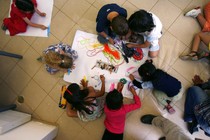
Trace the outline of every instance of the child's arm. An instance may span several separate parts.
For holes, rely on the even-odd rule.
[[[114,40],[110,37],[103,31],[103,32],[98,33],[103,37],[109,41],[109,43],[113,44],[114,46]]]
[[[47,29],[47,27],[43,25],[39,24],[33,23],[26,17],[24,17],[23,20],[30,26],[37,28],[41,28],[43,30]]]
[[[146,41],[142,44],[129,43],[128,42],[127,47],[132,48],[146,48],[150,46],[152,44],[150,42]]]
[[[154,88],[152,82],[151,81],[143,82],[144,81],[140,82],[136,80],[135,79],[133,75],[131,74],[130,73],[129,77],[132,82],[134,85],[135,86],[141,89],[150,89]]]
[[[104,95],[105,91],[105,77],[102,75],[100,75],[101,83],[102,81],[101,90],[100,91],[96,93],[96,97],[100,97]]]
[[[41,12],[36,8],[38,7],[34,7],[36,13],[41,16],[44,17],[46,16],[46,13],[42,12]]]
[[[72,117],[79,117],[77,115],[77,111],[72,109],[71,103],[70,105],[67,101],[67,105],[66,110],[67,116]]]

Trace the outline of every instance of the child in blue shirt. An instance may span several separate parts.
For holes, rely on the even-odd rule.
[[[129,30],[128,24],[126,19],[127,15],[127,10],[121,7],[116,4],[106,4],[108,5],[104,5],[99,11],[96,20],[96,30],[98,33],[99,34],[98,39],[100,43],[104,44],[110,42],[108,43],[114,44],[114,40],[113,39],[115,38],[116,34],[120,36],[126,36]]]

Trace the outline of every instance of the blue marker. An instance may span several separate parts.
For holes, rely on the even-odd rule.
[[[71,69],[68,69],[68,75],[70,75],[71,71]]]
[[[50,26],[48,26],[47,31],[47,35],[49,38],[50,30]]]

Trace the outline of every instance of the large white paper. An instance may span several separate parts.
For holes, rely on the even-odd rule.
[[[121,58],[119,62],[110,61],[102,52],[103,48],[104,48],[102,44],[100,44],[97,40],[97,35],[96,35],[78,30],[77,29],[72,46],[72,49],[76,50],[78,53],[78,59],[74,62],[76,67],[70,74],[68,73],[64,74],[64,81],[68,81],[67,82],[80,84],[80,80],[86,77],[89,82],[89,85],[92,86],[97,89],[100,89],[101,85],[99,75],[103,73],[106,79],[106,92],[109,92],[111,87],[114,86],[116,89],[117,83],[121,78],[125,78],[128,81],[127,83],[124,87],[122,92],[125,97],[132,98],[132,94],[128,90],[128,86],[129,78],[127,77],[129,73],[133,73],[137,78],[138,74],[137,69],[143,63],[144,63],[147,58],[148,49],[143,49],[144,55],[144,59],[139,62],[134,62],[134,60],[129,59],[129,63],[126,63],[122,57],[121,55]],[[119,65],[117,73],[114,72],[110,73],[109,71],[103,70],[97,67],[93,68],[97,60],[101,60],[110,64],[114,62],[114,65]],[[109,46],[113,46],[109,44]]]
[[[52,15],[53,5],[53,0],[37,0],[37,3],[38,7],[37,7],[41,12],[45,12],[46,13],[46,17],[42,17],[40,16],[36,13],[35,12],[31,19],[32,22],[45,25],[45,26],[49,28],[45,30],[39,29],[41,28],[36,28],[29,26],[27,27],[27,31],[24,33],[20,33],[16,35],[25,36],[31,36],[44,37],[48,37],[49,35],[51,19]],[[10,4],[9,16],[10,18],[10,14],[11,6]],[[9,35],[9,31],[7,29],[6,34]],[[12,1],[14,0],[11,0],[11,5],[12,3]]]

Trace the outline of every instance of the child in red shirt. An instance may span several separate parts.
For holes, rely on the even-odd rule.
[[[47,29],[47,27],[41,24],[37,24],[30,21],[35,11],[38,15],[39,15],[43,17],[47,16],[46,15],[46,13],[44,13],[40,12],[37,8],[37,5],[36,0],[13,0],[11,7],[10,17],[3,20],[2,29],[4,30],[8,29],[10,33],[10,36],[13,36],[19,33],[27,32],[26,31],[28,25],[33,27],[40,28],[43,30]]]
[[[133,95],[134,99],[135,102],[132,104],[128,104],[124,105],[123,102],[123,98],[122,93],[118,92],[122,89],[123,86],[121,82],[119,82],[118,85],[118,90],[114,89],[113,91],[109,92],[107,96],[106,97],[106,103],[104,109],[104,110],[106,117],[104,123],[105,127],[106,127],[102,140],[121,140],[123,139],[123,135],[125,123],[126,115],[127,113],[136,109],[140,108],[141,104],[140,99],[137,95],[135,90],[133,86],[132,85],[129,89]]]

